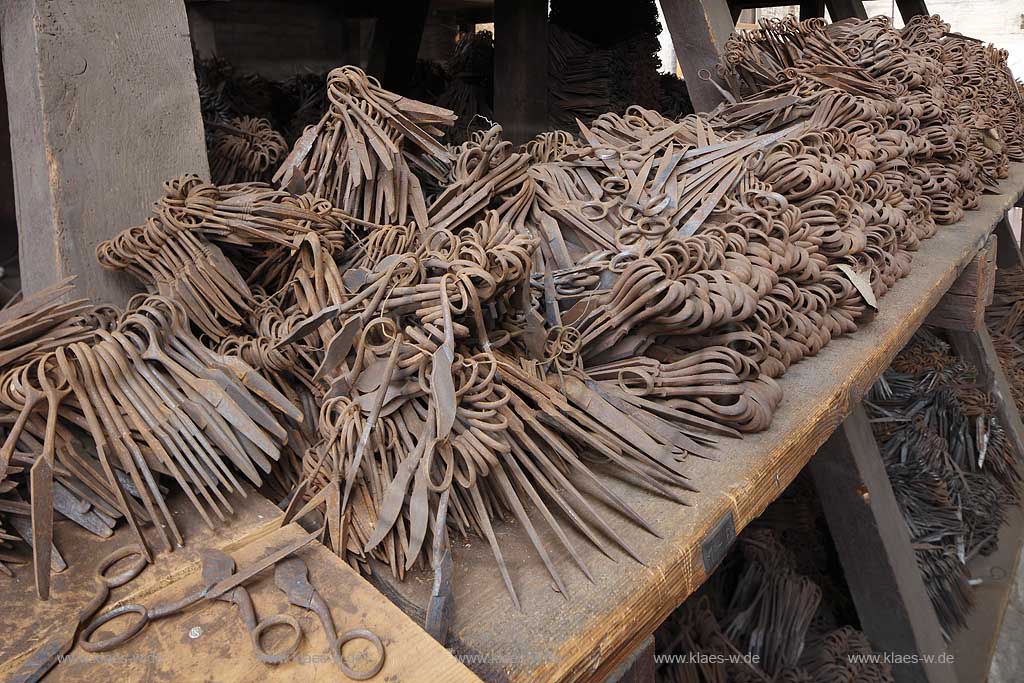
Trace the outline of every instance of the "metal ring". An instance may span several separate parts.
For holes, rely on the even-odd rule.
[[[104,585],[111,589],[119,587],[138,576],[148,563],[140,545],[131,544],[114,551],[102,560],[96,570],[96,576]],[[137,556],[137,560],[121,572],[109,577],[106,572],[118,562],[134,555]]]
[[[139,633],[149,620],[146,608],[138,604],[126,604],[115,608],[98,618],[83,630],[79,643],[83,650],[93,653],[107,651],[126,642]],[[135,613],[140,615],[140,619],[123,632],[107,639],[94,642],[89,641],[90,636],[101,626],[126,613]]]
[[[624,177],[618,176],[608,176],[603,179],[600,184],[602,188],[607,194],[616,195],[625,194],[629,189],[629,183]]]
[[[267,618],[258,623],[251,633],[254,650],[257,657],[260,661],[270,664],[279,664],[290,658],[297,649],[302,637],[302,629],[298,621],[290,615],[282,613]],[[276,625],[283,625],[288,627],[292,630],[293,636],[291,641],[287,641],[281,652],[274,654],[265,650],[261,642],[262,635],[268,630]]]
[[[583,202],[579,209],[579,213],[588,220],[602,220],[608,216],[608,207],[603,203],[596,201]]]
[[[344,674],[354,680],[366,680],[375,676],[383,667],[385,659],[385,649],[383,643],[377,635],[366,629],[353,629],[342,635],[337,642],[337,649],[340,666]],[[378,657],[373,667],[362,672],[354,670],[345,663],[342,653],[342,649],[345,644],[355,639],[364,639],[371,643],[377,651]]]

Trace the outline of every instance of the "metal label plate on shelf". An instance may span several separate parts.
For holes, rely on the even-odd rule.
[[[715,525],[701,543],[701,552],[705,574],[709,576],[722,560],[736,537],[734,517],[730,509]]]

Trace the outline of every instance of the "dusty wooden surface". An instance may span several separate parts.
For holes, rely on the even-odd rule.
[[[346,680],[329,657],[324,631],[314,613],[289,605],[283,593],[275,587],[270,569],[245,584],[252,596],[258,619],[285,611],[295,617],[303,627],[304,637],[293,660],[277,666],[264,665],[253,656],[247,633],[234,605],[219,601],[205,602],[180,614],[152,623],[129,643],[103,654],[89,654],[77,647],[53,671],[47,680],[74,681],[331,681]],[[338,632],[364,626],[379,634],[386,647],[385,667],[371,681],[392,683],[479,682],[475,676],[354,571],[324,547],[315,542],[299,553],[308,564],[310,581],[329,604]],[[106,541],[87,535],[69,522],[60,522],[56,540],[70,568],[54,578],[50,601],[36,601],[28,566],[18,567],[15,579],[0,579],[4,602],[0,617],[0,679],[7,680],[25,659],[92,596],[94,567],[114,549],[134,539],[122,530]],[[250,494],[229,524],[216,530],[197,528],[198,516],[178,502],[175,511],[187,540],[187,547],[162,556],[131,583],[117,590],[108,603],[135,602],[150,606],[183,597],[200,584],[198,549],[214,545],[234,556],[238,568],[302,533],[296,527],[270,545],[270,532],[278,527],[279,510],[258,494]],[[366,644],[358,640],[345,646],[345,659],[357,669],[368,662]],[[112,635],[128,624],[123,620],[101,628],[95,639]],[[273,650],[275,634],[271,632],[264,641]]]
[[[687,466],[693,482],[703,493],[685,495],[692,507],[683,507],[616,479],[609,485],[661,532],[660,540],[622,519],[610,519],[611,525],[638,549],[646,567],[613,549],[613,562],[582,542],[577,543],[596,580],[590,584],[569,558],[556,553],[555,561],[568,587],[568,596],[558,595],[524,533],[513,524],[503,524],[496,530],[524,609],[515,612],[486,542],[457,539],[454,585],[455,607],[451,646],[475,672],[490,681],[586,681],[609,672],[706,578],[701,559],[701,541],[728,511],[734,515],[737,533],[764,510],[786,487],[870,387],[983,244],[998,219],[1014,204],[1024,188],[1024,164],[1013,164],[1002,194],[983,196],[979,210],[968,212],[963,223],[943,228],[915,254],[912,272],[881,300],[879,315],[853,335],[832,341],[818,356],[795,365],[781,381],[786,395],[769,431],[737,441],[722,441],[720,462],[693,459]],[[399,584],[380,567],[372,580],[413,616],[420,619],[430,586],[430,575],[415,573]],[[543,537],[549,548],[559,547],[550,533]]]
[[[102,271],[93,254],[98,242],[145,220],[166,179],[189,172],[209,176],[184,3],[160,0],[102,3],[85,0],[10,0],[0,5],[4,72],[11,133],[22,284],[28,293],[77,273],[82,294],[122,306],[135,288],[125,276],[115,277]]]

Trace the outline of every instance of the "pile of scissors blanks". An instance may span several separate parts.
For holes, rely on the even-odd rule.
[[[205,124],[211,131],[210,169],[213,181],[218,184],[228,184],[250,181],[267,181],[287,152],[287,145],[283,136],[272,128],[268,120],[252,117],[239,117],[224,123],[212,121]]]
[[[964,625],[966,614],[973,604],[973,589],[967,563],[978,554],[989,554],[997,548],[999,530],[1006,519],[1007,508],[1020,504],[1021,480],[1017,469],[1021,455],[1015,452],[996,415],[992,397],[977,387],[974,369],[953,354],[947,343],[925,328],[918,332],[872,389],[865,403],[893,489],[911,534],[929,594],[947,638]]]
[[[0,509],[17,535],[30,546],[38,596],[48,598],[51,569],[63,570],[65,563],[52,541],[55,513],[99,537],[109,537],[117,520],[124,517],[148,559],[155,550],[172,550],[185,542],[167,502],[167,484],[172,480],[211,529],[233,512],[230,496],[246,496],[244,480],[258,487],[279,456],[288,435],[279,420],[302,420],[302,414],[266,380],[237,357],[219,355],[196,339],[180,304],[157,295],[135,297],[124,313],[83,300],[66,301],[73,293],[73,285],[67,281],[0,310],[0,417],[8,427],[0,451]],[[3,559],[13,558],[5,549]]]
[[[568,530],[604,551],[641,555],[597,513],[607,507],[651,532],[657,531],[595,474],[604,470],[675,501],[687,488],[686,457],[716,457],[715,441],[767,429],[783,394],[775,378],[840,335],[853,332],[912,264],[912,252],[943,224],[955,222],[1004,171],[1020,132],[1008,125],[991,141],[957,114],[972,101],[947,78],[953,62],[898,60],[915,45],[947,40],[870,20],[836,28],[813,22],[789,23],[739,38],[726,70],[791,55],[735,85],[731,102],[711,114],[674,121],[639,107],[543,135],[517,150],[493,126],[454,148],[443,143],[453,112],[390,93],[354,66],[335,69],[327,79],[328,110],[298,140],[274,176],[279,190],[259,183],[215,187],[189,177],[171,183],[152,220],[100,246],[104,265],[128,270],[163,295],[177,298],[209,345],[250,362],[302,410],[303,422],[286,424],[291,455],[280,460],[267,486],[287,500],[288,519],[315,511],[325,517],[330,547],[356,564],[377,557],[399,576],[416,565],[444,563],[448,529],[485,538],[516,601],[494,524],[501,519],[518,520],[560,588],[564,586],[539,528],[541,518],[585,576],[590,573]],[[971,49],[960,61],[992,78],[1000,55]]]
[[[741,534],[736,548],[702,588],[668,618],[655,634],[656,650],[664,656],[656,671],[657,680],[671,683],[732,682],[767,683],[844,683],[848,681],[890,683],[894,680],[890,665],[857,656],[875,653],[864,634],[850,626],[838,625],[831,617],[818,583],[798,571],[799,560],[778,538],[777,531],[755,524]],[[815,548],[815,552],[824,553],[824,546]]]
[[[992,302],[986,309],[986,321],[1002,366],[1008,378],[1015,402],[1019,411],[1024,411],[1024,267],[998,268]]]

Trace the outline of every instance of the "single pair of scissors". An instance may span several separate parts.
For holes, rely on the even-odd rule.
[[[222,551],[211,549],[201,550],[203,569],[201,586],[181,599],[147,608],[140,604],[122,604],[92,621],[82,632],[79,643],[83,650],[91,653],[106,652],[128,641],[140,632],[150,622],[176,614],[198,603],[213,599],[221,599],[238,605],[249,632],[257,658],[267,663],[279,663],[286,660],[297,648],[302,632],[299,623],[289,615],[279,614],[257,623],[250,595],[241,585],[260,572],[282,560],[314,540],[319,535],[319,531],[306,535],[265,556],[250,566],[236,573],[234,560]],[[103,562],[98,573],[102,586],[98,594],[90,604],[91,613],[79,621],[87,620],[109,596],[109,588],[123,585],[139,574],[146,562],[138,561],[122,574],[117,575],[108,581],[103,572],[119,560],[130,557],[133,552],[123,549]],[[280,653],[270,653],[263,648],[259,637],[273,625],[285,625],[291,629],[292,635]],[[125,614],[137,614],[139,618],[123,632],[102,640],[90,640],[91,636],[103,625]],[[138,546],[129,546],[140,553]]]
[[[138,576],[149,562],[140,545],[132,544],[118,549],[102,560],[95,571],[96,590],[92,598],[80,612],[77,619],[63,627],[31,655],[11,679],[12,683],[35,683],[43,678],[58,661],[72,649],[76,640],[81,624],[91,618],[107,600],[111,590],[124,585]],[[117,563],[132,558],[131,563],[119,573],[108,574]],[[141,620],[137,626],[127,632],[125,640],[138,632],[142,624]]]
[[[379,636],[365,628],[352,629],[339,636],[327,604],[309,581],[307,565],[301,557],[295,556],[282,561],[275,567],[275,583],[285,594],[290,603],[307,610],[313,611],[319,618],[324,629],[332,657],[338,662],[343,673],[351,679],[360,681],[372,678],[383,669],[385,658],[385,648]],[[346,643],[359,639],[368,641],[376,649],[376,657],[371,666],[363,670],[352,669],[345,661],[342,654],[342,648]]]

